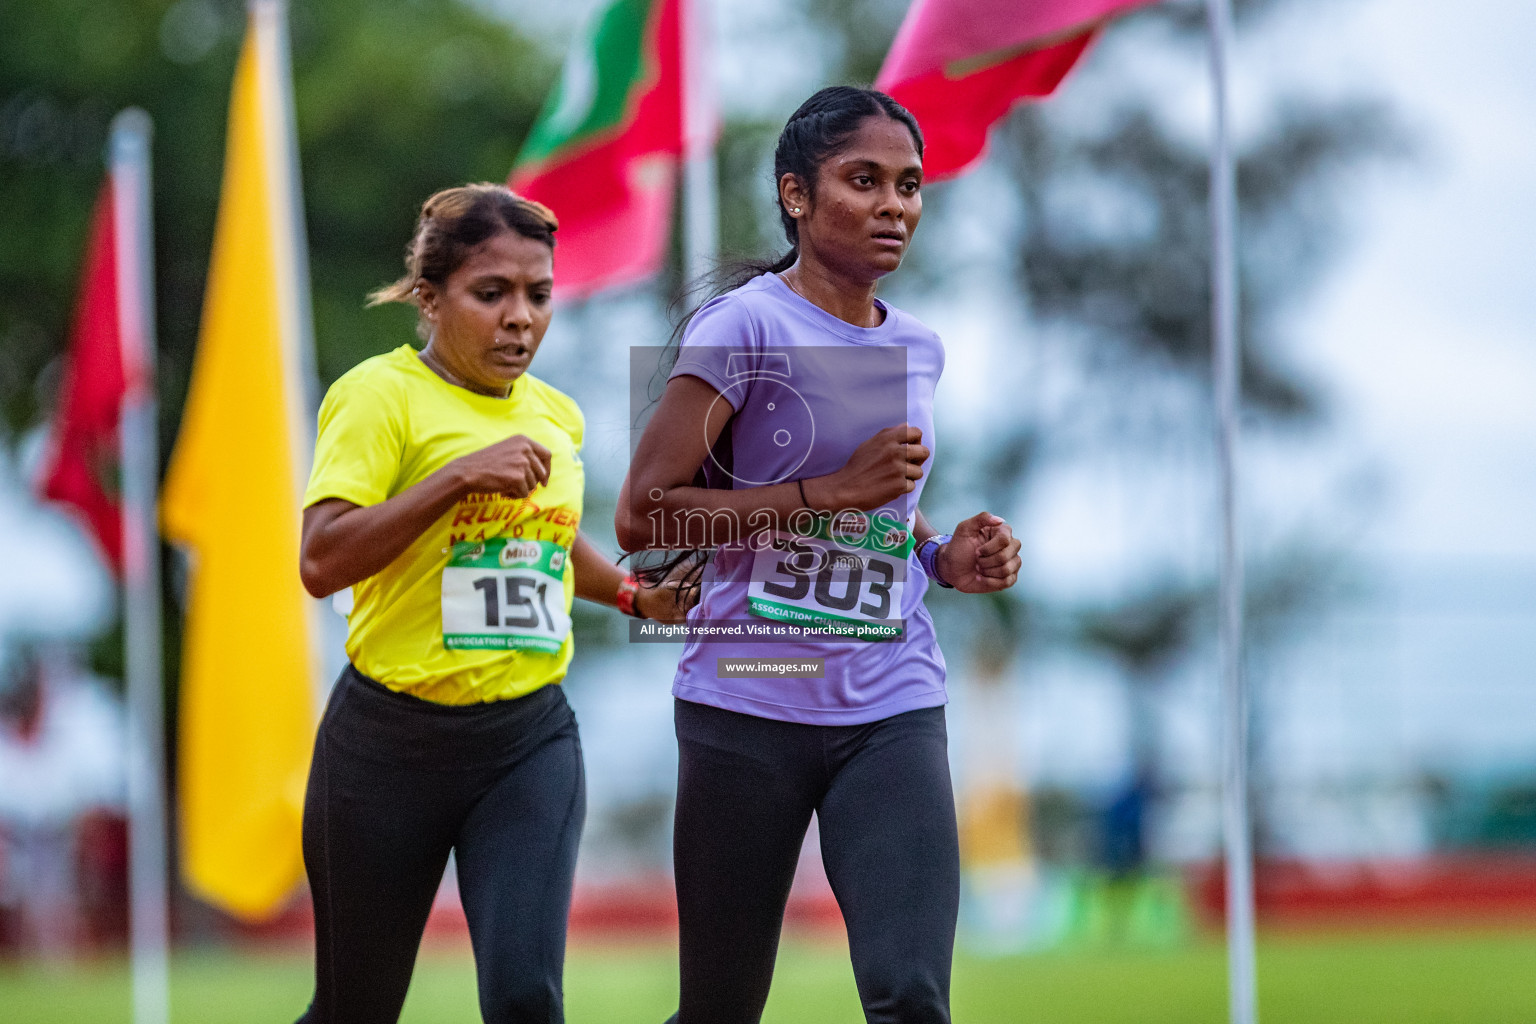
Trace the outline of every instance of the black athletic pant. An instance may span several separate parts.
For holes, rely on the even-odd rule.
[[[845,919],[857,986],[869,1024],[948,1024],[950,975],[959,895],[958,841],[943,708],[922,709],[857,726],[814,726],[764,719],[679,700],[674,707],[680,758],[674,853],[680,924],[681,996],[677,1024],[757,1024],[769,991],[785,905],[812,811],[816,812],[826,873]]]
[[[559,686],[547,686],[523,698],[465,707],[445,707],[391,691],[348,666],[336,685],[318,733],[305,804],[302,846],[314,904],[316,935],[316,993],[300,1024],[395,1024],[406,995],[422,933],[450,851],[455,850],[460,893],[474,948],[482,1016],[486,1024],[557,1024],[563,1020],[562,974],[567,921],[578,841],[585,813],[585,782],[576,722]]]

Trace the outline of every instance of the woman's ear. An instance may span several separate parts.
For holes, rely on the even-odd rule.
[[[422,280],[412,289],[422,316],[429,321],[435,322],[439,295],[438,291],[431,281]]]
[[[787,171],[779,180],[779,196],[784,209],[793,217],[799,218],[810,209],[810,195],[799,176]]]

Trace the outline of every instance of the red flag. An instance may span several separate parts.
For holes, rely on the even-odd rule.
[[[914,0],[877,78],[876,87],[890,94],[916,115],[925,137],[924,171],[929,180],[955,176],[969,169],[984,153],[989,129],[1018,101],[1050,95],[1080,57],[1102,25],[1116,15],[1150,0]]]
[[[596,14],[568,54],[562,75],[516,161],[508,183],[514,191],[549,206],[560,220],[556,266],[557,291],[564,296],[582,296],[603,288],[634,282],[656,272],[665,256],[677,170],[684,139],[681,36],[683,0],[614,0]]]
[[[119,424],[122,406],[129,389],[129,375],[125,370],[119,312],[119,253],[110,176],[101,190],[93,214],[59,402],[39,483],[43,497],[69,505],[95,538],[106,561],[119,576],[123,568],[123,541],[117,479],[119,463]]]

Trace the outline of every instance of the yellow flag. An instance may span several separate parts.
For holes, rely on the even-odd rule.
[[[258,919],[278,911],[302,876],[300,829],[303,794],[314,730],[314,663],[309,604],[298,577],[300,477],[309,457],[299,362],[303,322],[291,144],[283,28],[278,5],[257,2],[240,55],[232,92],[223,182],[199,340],[177,445],[169,467],[160,511],[165,534],[190,552],[190,579],[181,670],[179,791],[183,872],[187,884],[199,896],[243,918]]]

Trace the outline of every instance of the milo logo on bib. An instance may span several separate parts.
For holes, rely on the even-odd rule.
[[[833,517],[827,528],[829,538],[840,543],[859,544],[870,534],[870,518],[861,512],[851,511],[844,511]]]
[[[536,563],[541,559],[542,553],[539,543],[514,541],[505,543],[500,552],[499,561],[502,567]]]
[[[900,639],[904,632],[902,608],[908,560],[912,547],[910,529],[885,511],[873,515],[847,510],[829,519],[819,518],[805,530],[775,532],[767,536],[754,558],[748,593],[748,612],[760,617],[864,640]]]

